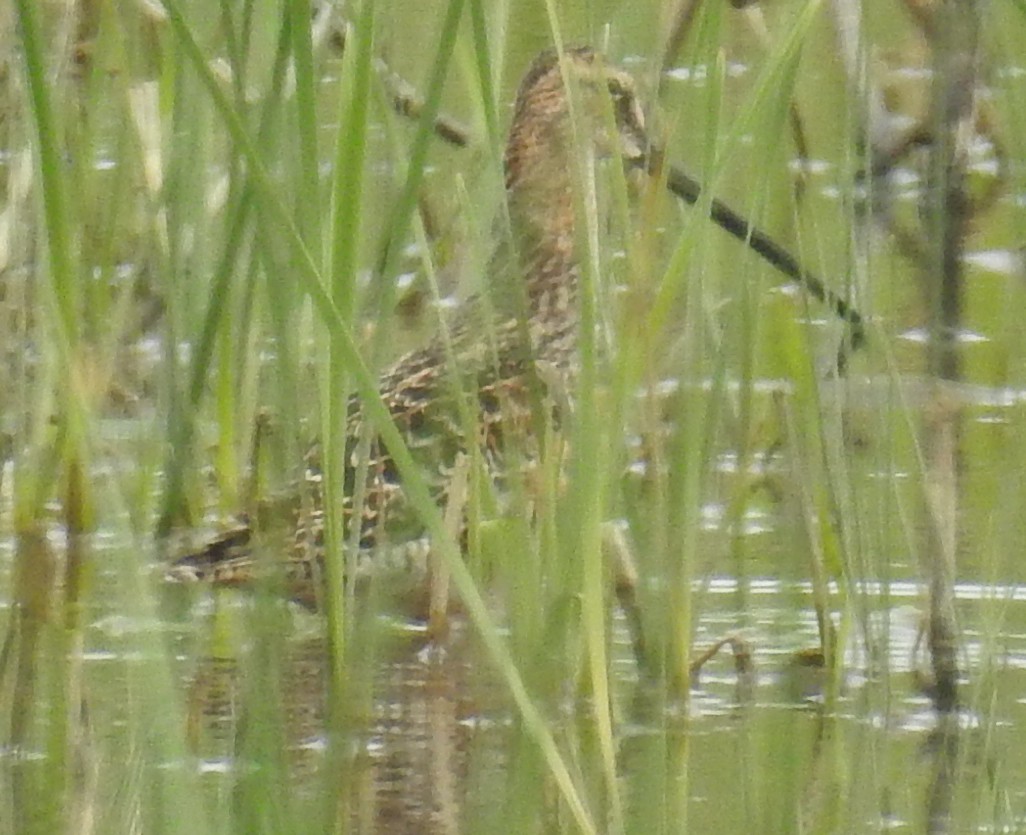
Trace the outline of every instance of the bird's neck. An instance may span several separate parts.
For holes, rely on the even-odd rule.
[[[532,316],[546,315],[557,309],[569,311],[576,300],[578,269],[574,174],[575,168],[570,155],[573,144],[566,128],[565,118],[552,118],[552,113],[540,113],[527,108],[519,112],[511,128],[505,159],[507,201],[514,244]]]

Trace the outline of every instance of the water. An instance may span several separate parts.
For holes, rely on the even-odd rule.
[[[1008,175],[968,242],[966,316],[956,335],[965,379],[939,387],[923,373],[927,333],[919,273],[894,241],[916,223],[924,172],[914,157],[893,170],[879,225],[863,227],[869,263],[852,268],[846,212],[866,184],[853,184],[849,119],[831,36],[811,37],[797,94],[815,158],[787,161],[788,148],[758,123],[770,94],[749,113],[751,87],[761,78],[756,38],[727,31],[722,54],[684,57],[668,76],[663,98],[672,157],[698,174],[721,152],[730,156],[717,174],[717,194],[794,240],[835,289],[850,279],[870,321],[870,345],[839,382],[828,378],[839,328],[723,235],[702,232],[688,274],[690,293],[680,319],[702,333],[697,366],[687,332],[658,347],[657,429],[632,427],[626,475],[610,502],[626,520],[642,570],[642,598],[657,624],[685,624],[695,654],[730,635],[750,649],[752,668],[740,669],[727,648],[706,663],[684,699],[638,675],[621,617],[612,641],[613,751],[604,750],[577,630],[577,599],[538,604],[548,620],[532,624],[507,572],[487,588],[517,664],[598,830],[723,832],[1020,831],[1026,828],[1026,608],[1022,479],[1024,412],[1022,353],[1021,156],[1017,118],[1025,75],[1013,62],[1023,22],[1013,18],[988,97],[999,114],[973,148],[971,173],[979,192]],[[228,166],[197,152],[196,202],[173,207],[187,231],[167,249],[164,209],[132,203],[106,224],[108,194],[140,194],[124,138],[95,145],[96,203],[80,206],[83,249],[111,268],[87,270],[91,294],[110,288],[115,302],[93,327],[115,361],[83,354],[71,378],[101,385],[109,373],[121,389],[120,409],[98,396],[90,403],[90,477],[96,482],[100,531],[86,538],[81,604],[62,607],[68,542],[58,501],[49,501],[30,565],[53,580],[35,585],[17,574],[15,466],[44,473],[53,462],[20,457],[51,442],[53,350],[31,323],[44,315],[33,282],[42,261],[36,227],[2,252],[3,379],[13,393],[0,418],[0,618],[6,624],[0,673],[5,731],[0,757],[0,827],[51,832],[57,819],[79,832],[187,830],[190,813],[212,831],[307,830],[334,811],[356,832],[573,832],[575,825],[555,779],[475,630],[457,614],[449,639],[437,644],[386,600],[355,603],[364,616],[350,634],[342,679],[333,685],[321,618],[267,596],[169,586],[160,579],[168,556],[151,539],[170,405],[196,355],[207,278],[214,274]],[[923,420],[940,406],[961,409],[959,536],[954,584],[960,707],[945,723],[932,708],[929,659],[922,639],[929,553],[920,534],[927,453]],[[715,415],[691,527],[664,529],[646,515],[677,458],[647,459],[642,452],[705,424],[693,417],[704,409]],[[218,369],[244,396],[217,401],[222,413],[264,399],[290,350],[306,374],[318,355],[268,327]],[[874,16],[874,43],[902,55],[889,72],[900,94],[922,99],[930,74],[915,62],[920,39],[898,9]],[[425,79],[431,39],[417,15],[395,15],[381,43],[399,72]],[[477,208],[467,157],[440,150],[424,174],[431,193]],[[518,13],[503,101],[547,28],[540,7]],[[321,176],[331,176],[339,61],[328,61],[323,78]],[[12,181],[4,222],[28,205],[29,153],[4,147],[0,164]],[[614,30],[613,52],[646,69],[650,43],[643,14]],[[666,612],[679,529],[686,530],[691,612]],[[260,258],[238,255],[240,274],[287,271],[291,256],[269,244],[281,230],[259,227]],[[375,197],[388,208],[391,132],[375,124],[370,134]],[[821,667],[818,594],[823,594],[842,647],[838,671]],[[605,6],[569,10],[568,39],[592,40]],[[225,471],[224,450],[205,446],[225,426],[204,412],[198,456]],[[776,169],[804,175],[804,200],[771,205],[793,185],[763,185]],[[695,219],[673,207],[662,217],[660,245],[671,251],[681,226]],[[242,321],[269,301],[256,281],[230,309]],[[35,621],[12,606],[26,586],[47,591]],[[368,251],[382,239],[384,210],[367,213]],[[465,115],[464,74],[444,105]],[[801,407],[810,401],[829,418],[811,428]],[[631,261],[617,240],[609,261],[625,272]],[[819,353],[811,371],[799,362],[807,349]],[[374,275],[363,262],[356,271],[364,286]],[[320,334],[300,316],[303,340]],[[281,396],[282,414],[303,408]],[[627,281],[611,291],[631,301]],[[128,227],[107,239],[97,229]]]
[[[865,625],[851,624],[841,678],[833,695],[828,671],[808,662],[819,638],[809,585],[768,577],[745,580],[710,577],[695,589],[702,602],[694,643],[700,649],[731,633],[742,636],[752,652],[754,670],[740,675],[727,648],[706,664],[684,703],[663,703],[658,688],[640,684],[622,622],[616,630],[617,741],[626,818],[639,830],[655,811],[647,807],[642,784],[687,778],[686,797],[679,799],[693,831],[789,831],[797,815],[821,821],[834,791],[845,793],[845,806],[860,817],[843,824],[852,831],[916,831],[925,811],[931,774],[936,767],[937,718],[922,687],[928,661],[920,643],[922,591],[918,582],[896,580],[858,589],[853,598],[832,593],[835,605],[852,598],[872,608]],[[509,697],[473,635],[459,619],[443,648],[428,641],[422,627],[389,620],[374,663],[365,668],[371,678],[350,690],[354,705],[349,732],[340,740],[345,778],[344,798],[360,831],[405,832],[498,831],[517,792],[509,785],[527,744]],[[117,724],[123,705],[103,703],[113,674],[139,660],[130,649],[138,632],[163,628],[185,649],[176,665],[198,772],[214,796],[228,791],[253,765],[253,686],[281,694],[280,725],[295,804],[315,808],[321,787],[337,768],[327,730],[327,655],[312,616],[298,608],[291,613],[295,634],[277,649],[276,675],[267,680],[256,635],[244,640],[237,654],[204,655],[211,638],[202,625],[213,614],[203,601],[187,622],[134,622],[111,615],[91,622],[82,652],[92,716]],[[964,583],[957,587],[958,616],[964,630],[959,655],[964,677],[958,721],[956,813],[980,793],[1001,799],[995,818],[1010,831],[1026,814],[1026,755],[1015,741],[1026,714],[1026,596],[1021,587]],[[586,703],[567,681],[546,709],[555,725],[573,729]],[[244,622],[253,598],[229,593],[219,603]],[[560,816],[550,801],[530,812],[555,825]]]

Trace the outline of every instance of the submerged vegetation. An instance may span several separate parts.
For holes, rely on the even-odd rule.
[[[542,3],[321,4],[300,1],[109,3],[20,0],[1,14],[0,391],[1,820],[9,831],[868,831],[1014,830],[1026,819],[1025,760],[999,733],[1021,723],[1026,620],[1022,611],[1022,357],[1023,68],[1013,62],[1026,31],[1019,4],[900,3],[865,21],[848,2],[743,11],[708,2],[645,17],[606,3],[573,12]],[[573,156],[579,362],[572,392],[542,380],[563,409],[558,423],[533,410],[530,477],[494,486],[474,444],[444,474],[449,499],[437,507],[427,486],[439,476],[410,455],[378,393],[380,370],[434,337],[448,352],[445,311],[489,286],[511,258],[502,153],[518,80],[539,50],[593,44],[634,77],[652,144],[625,166],[607,149]],[[420,526],[430,533],[431,587],[376,578],[357,591],[352,564],[363,531],[346,530],[342,510],[357,481],[342,463],[353,401],[388,448]],[[313,447],[326,510],[316,609],[291,602],[276,584]],[[242,519],[267,580],[243,592],[167,582],[173,560],[238,530]],[[610,542],[632,553],[650,668],[636,665],[608,554]]]

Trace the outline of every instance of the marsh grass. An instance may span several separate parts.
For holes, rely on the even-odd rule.
[[[169,2],[167,21],[99,19],[95,43],[120,63],[117,23],[153,28],[163,60],[121,76],[100,73],[106,56],[92,54],[81,109],[113,99],[111,120],[135,128],[119,139],[139,165],[117,164],[113,192],[137,197],[140,243],[157,293],[165,298],[156,386],[164,420],[152,418],[168,450],[159,531],[194,522],[210,500],[199,473],[208,459],[219,502],[227,509],[248,504],[292,478],[305,440],[295,427],[312,426],[323,440],[328,507],[341,507],[341,477],[335,470],[349,390],[363,395],[375,428],[402,450],[373,396],[393,299],[391,283],[414,213],[463,4],[449,3],[426,89],[424,114],[402,159],[395,159],[394,200],[370,192],[367,175],[372,112],[373,4],[364,4],[338,68],[338,131],[324,149],[334,162],[327,189],[319,176],[322,99],[305,3],[292,3],[279,19],[257,4],[207,20]],[[683,420],[664,438],[659,413],[645,417],[659,467],[642,571],[668,580],[665,593],[645,602],[652,633],[665,636],[663,675],[684,696],[692,633],[691,555],[698,550],[698,513],[716,447],[713,418],[724,406],[723,364],[713,357],[709,312],[701,280],[683,293],[682,277],[710,257],[699,215],[691,216],[662,277],[657,240],[627,240],[627,274],[609,270],[610,250],[598,242],[605,219],[595,215],[595,185],[582,173],[581,200],[587,258],[582,371],[567,488],[563,489],[556,436],[540,466],[544,484],[536,528],[518,526],[491,560],[517,575],[508,604],[514,632],[508,642],[497,629],[407,455],[395,453],[410,490],[452,569],[456,586],[515,701],[537,772],[524,771],[510,800],[527,821],[550,780],[564,799],[550,815],[586,830],[627,826],[619,785],[609,653],[609,587],[601,555],[601,527],[615,511],[624,456],[618,427],[633,419],[635,390],[668,374],[714,381],[711,398],[681,393]],[[235,756],[254,765],[225,799],[208,806],[190,768],[175,664],[160,634],[140,634],[137,649],[147,661],[127,668],[129,772],[151,790],[130,794],[132,811],[109,809],[109,786],[71,806],[84,817],[95,804],[113,821],[139,814],[149,829],[202,831],[204,819],[244,830],[292,828],[303,816],[286,789],[284,698],[277,688],[288,625],[274,596],[264,593],[241,619],[253,651],[244,657],[247,724]],[[17,564],[47,564],[28,529],[46,497],[63,491],[69,532],[87,529],[82,464],[105,392],[93,392],[90,412],[78,400],[78,310],[110,335],[102,363],[110,376],[132,333],[124,295],[113,323],[104,293],[79,298],[92,259],[74,238],[90,225],[67,217],[65,204],[87,205],[100,177],[61,181],[58,140],[38,63],[49,58],[26,36],[26,49],[42,163],[52,304],[39,329],[57,336],[50,378],[35,381],[39,394],[51,387],[68,395],[56,406],[66,433],[46,482],[32,490]],[[329,527],[327,616],[330,652],[329,727],[340,736],[368,710],[371,689],[353,683],[352,671],[372,669],[380,639],[351,625],[338,521]],[[69,785],[72,737],[88,736],[69,706],[77,673],[53,671],[54,689],[44,723],[51,741],[36,797],[69,798],[84,787]],[[613,324],[621,347],[611,393],[599,385],[608,361],[592,327],[613,305],[609,276],[616,274],[636,297]],[[494,101],[490,45],[477,8],[472,43],[482,108],[493,146],[499,136]],[[538,709],[576,679],[586,706],[571,729],[553,728]],[[121,610],[144,624],[159,620],[153,589],[125,579],[114,584]],[[278,428],[269,438],[268,480],[246,485],[264,403]],[[336,775],[351,767],[335,752],[324,781],[323,815],[332,820],[346,800]],[[71,643],[41,650],[31,628],[23,630],[22,657],[75,657]],[[617,228],[632,228],[623,176],[611,182]],[[109,256],[99,267],[112,272],[123,257],[115,225],[99,225]],[[68,550],[64,606],[71,613],[80,603],[74,549]],[[100,154],[98,135],[82,130],[73,157],[89,161]],[[670,820],[686,809],[687,783],[674,780],[677,801],[652,813]],[[710,183],[730,165],[729,145],[706,158]],[[360,356],[358,319],[370,314],[378,327]],[[706,104],[715,149],[719,85],[712,85]],[[656,359],[669,342],[685,372],[660,367]],[[81,641],[82,624],[66,621],[59,641]],[[133,542],[143,541],[148,515],[136,510]],[[766,73],[767,84],[795,57],[789,51]],[[126,547],[118,576],[138,578]],[[38,820],[57,825],[63,816],[58,803]],[[127,501],[134,506],[154,482],[144,479]],[[15,715],[38,716],[25,696]],[[209,43],[222,43],[220,62],[212,64]],[[145,473],[157,469],[152,450],[144,454]],[[718,12],[709,12],[707,33],[719,29]],[[749,418],[742,414],[738,434],[747,437]],[[323,406],[303,409],[311,393]],[[48,595],[51,578],[34,581]],[[358,279],[370,263],[370,286]],[[274,362],[260,361],[273,344]]]
[[[6,253],[5,301],[27,313],[5,349],[34,346],[34,359],[14,363],[2,430],[13,437],[11,614],[0,666],[13,831],[304,831],[370,825],[360,760],[348,748],[372,723],[379,672],[399,644],[385,588],[359,600],[348,584],[340,517],[329,514],[324,679],[313,677],[326,745],[311,786],[297,779],[294,737],[302,678],[292,650],[322,620],[286,607],[270,587],[244,599],[220,593],[208,604],[159,582],[168,534],[243,510],[254,516],[301,475],[303,454],[313,437],[322,441],[327,508],[342,508],[345,406],[354,392],[389,448],[472,625],[478,665],[496,671],[504,697],[506,768],[474,775],[495,798],[468,813],[479,830],[657,831],[762,826],[763,831],[790,831],[797,814],[827,832],[875,814],[882,777],[860,786],[845,770],[877,741],[869,732],[779,709],[752,718],[735,738],[729,773],[688,735],[689,664],[709,594],[696,581],[728,571],[739,580],[733,630],[754,626],[749,574],[811,578],[811,601],[839,616],[818,626],[825,653],[881,639],[870,615],[880,606],[858,583],[889,576],[888,550],[915,548],[915,495],[896,480],[867,489],[865,470],[901,474],[915,454],[911,409],[892,397],[869,422],[877,443],[868,462],[854,461],[825,375],[834,336],[808,324],[818,313],[771,287],[777,278],[706,221],[708,203],[682,210],[655,179],[626,177],[618,164],[581,165],[578,193],[583,261],[581,377],[570,427],[546,425],[531,487],[514,485],[504,516],[479,459],[468,462],[467,549],[461,550],[377,397],[376,376],[410,327],[393,277],[418,267],[427,299],[448,295],[460,242],[470,265],[488,264],[500,173],[506,100],[531,46],[517,40],[513,7],[452,0],[422,11],[425,47],[396,59],[416,76],[425,107],[412,126],[392,113],[373,62],[400,45],[387,10],[370,1],[352,7],[343,51],[305,0],[209,5],[166,0],[163,13],[125,5],[80,8],[18,0],[20,65],[7,83],[13,102],[4,140],[11,149],[32,147],[38,189],[20,191],[8,162],[8,208],[24,213]],[[822,258],[822,239],[845,239],[818,221],[819,204],[792,201],[786,184],[788,107],[801,93],[799,60],[822,39],[817,3],[782,13],[780,39],[737,93],[723,46],[738,37],[730,10],[704,3],[687,46],[691,66],[709,71],[705,83],[668,96],[657,127],[713,195],[724,196],[758,224],[799,241],[802,260]],[[625,519],[642,580],[639,591],[656,681],[626,673],[602,538],[605,524]],[[477,124],[480,146],[460,155],[437,147],[431,121],[447,107]],[[598,32],[545,5],[545,44],[598,40]],[[1019,492],[1005,493],[991,567],[1015,550]],[[435,237],[423,197],[440,191],[435,204],[471,217],[446,240]],[[753,512],[768,507],[782,519],[767,555],[743,531]],[[204,687],[242,716],[226,742],[202,708]],[[272,524],[258,534],[258,553],[270,563],[284,544]],[[715,817],[693,801],[719,785],[731,801]],[[104,665],[83,661],[98,631],[112,648]],[[872,309],[898,291],[873,285],[858,289]],[[825,691],[831,707],[843,698],[841,664]],[[984,647],[994,647],[1002,630],[1000,612],[987,622]],[[1008,428],[1012,462],[1022,459],[1021,432]],[[703,515],[719,508],[721,536],[710,535]],[[1003,361],[1010,379],[1022,377],[1015,349]],[[1024,107],[1009,94],[1008,119],[1019,125]],[[867,698],[882,711],[891,694],[874,690]],[[814,754],[779,758],[782,745]],[[758,382],[787,380],[765,396]],[[428,303],[421,328],[438,326]]]

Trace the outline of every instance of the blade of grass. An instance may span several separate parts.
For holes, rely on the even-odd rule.
[[[75,507],[65,507],[72,532],[83,521],[76,518],[90,497],[80,477],[87,459],[86,434],[86,412],[75,364],[79,342],[79,318],[82,308],[68,209],[66,161],[62,152],[63,141],[51,98],[35,5],[27,0],[20,0],[17,7],[17,19],[34,123],[46,241],[48,276],[44,292],[47,298],[46,327],[57,346],[59,444],[56,448],[65,480],[62,498],[75,500]],[[55,633],[54,654],[65,661],[53,677],[48,698],[48,732],[44,795],[56,804],[37,807],[49,827],[64,828],[63,804],[71,775],[69,741],[73,730],[69,701],[74,662],[73,650],[79,637],[78,595],[83,556],[78,549],[70,549],[64,576],[72,582],[64,614],[65,628]],[[37,500],[20,507],[18,526],[20,535],[34,531],[43,508],[39,482],[32,491]],[[32,641],[25,643],[22,669],[28,677],[34,675],[36,647]],[[31,552],[19,551],[17,561],[33,558]],[[38,574],[25,567],[26,574],[38,580]],[[39,594],[52,594],[52,589],[37,588]],[[38,706],[26,704],[22,707],[36,711]],[[23,498],[30,494],[20,489]]]
[[[343,60],[342,87],[339,103],[339,131],[336,143],[331,191],[329,264],[333,299],[343,320],[350,325],[354,318],[363,214],[366,209],[364,173],[366,164],[373,62],[376,1],[363,0],[354,16],[354,23]],[[329,729],[341,731],[351,698],[347,672],[347,602],[341,513],[327,513],[325,572],[325,604],[330,664],[328,715]],[[346,453],[344,431],[350,389],[346,359],[333,339],[328,363],[327,400],[322,410],[321,430],[324,441],[324,500],[329,508],[341,509],[344,505],[345,478],[343,461]],[[334,775],[348,766],[340,750],[331,751],[338,768],[326,770],[325,821],[331,821],[343,807],[343,784]],[[360,530],[357,524],[351,544],[358,547]],[[354,507],[364,500],[362,496],[353,496]],[[364,484],[364,475],[358,474],[356,484]]]

